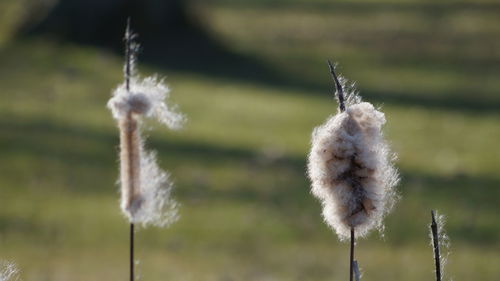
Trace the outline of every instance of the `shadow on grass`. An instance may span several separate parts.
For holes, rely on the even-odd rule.
[[[104,48],[123,56],[123,39],[127,18],[130,17],[132,30],[139,36],[137,40],[146,51],[140,54],[140,61],[155,67],[182,72],[199,73],[222,79],[277,85],[290,85],[289,79],[257,57],[236,52],[224,44],[207,30],[199,15],[194,11],[190,1],[178,0],[153,1],[113,0],[101,2],[97,1],[90,2],[83,0],[56,0],[46,14],[38,15],[41,19],[37,20],[27,17],[17,31],[17,38],[46,37],[56,41],[73,43]],[[39,11],[31,11],[35,16]],[[32,10],[38,6],[33,5]]]
[[[307,218],[319,216],[319,204],[309,193],[309,183],[305,174],[306,156],[300,157],[285,155],[273,157],[248,149],[234,148],[176,140],[163,139],[149,141],[148,146],[156,149],[164,166],[182,170],[181,175],[175,175],[178,187],[175,191],[181,201],[188,202],[192,200],[204,202],[221,201],[248,203],[275,212],[285,213],[291,218],[303,218],[297,221],[293,220],[288,221],[300,230],[308,225]],[[99,131],[60,124],[31,120],[12,122],[0,120],[0,129],[4,132],[0,140],[0,151],[5,165],[19,157],[34,162],[38,161],[45,165],[55,161],[61,164],[52,172],[73,177],[71,181],[74,185],[68,191],[74,193],[97,193],[108,192],[113,177],[117,175],[116,148],[118,141],[116,132]],[[465,213],[467,217],[455,217],[453,213],[447,214],[460,224],[455,224],[448,230],[453,238],[475,243],[487,245],[498,244],[500,229],[494,221],[485,222],[480,216],[495,217],[500,210],[498,204],[500,179],[496,177],[482,177],[463,174],[450,176],[418,173],[411,171],[402,171],[403,180],[400,188],[403,198],[398,208],[400,213],[396,220],[397,228],[405,233],[400,235],[399,242],[408,242],[426,228],[407,222],[408,216],[417,215],[409,212],[420,212],[425,218],[430,208],[460,211],[459,216]],[[60,190],[62,182],[50,183],[50,175],[45,175],[49,182],[44,185],[46,192],[60,192],[57,190],[51,191],[51,185]],[[223,169],[238,176],[226,178],[222,175],[211,175],[216,168]],[[213,180],[202,182],[193,180],[200,170]],[[225,189],[218,186],[219,182],[225,182]],[[7,180],[11,175],[5,174],[3,178]],[[34,176],[26,173],[25,177]]]
[[[392,92],[388,91],[384,92],[372,91],[368,89],[362,91],[362,98],[371,102],[382,104],[391,104],[400,105],[408,107],[415,106],[422,107],[428,109],[440,109],[465,112],[479,114],[498,113],[500,106],[500,101],[492,98],[485,99],[487,98],[480,99],[476,98],[468,91],[455,91],[451,93],[443,94],[442,92],[433,94],[431,93],[422,94],[416,93],[410,93]],[[465,98],[467,96],[470,98]]]
[[[206,29],[196,16],[190,15],[182,9],[182,12],[173,12],[174,19],[157,26],[146,20],[143,14],[137,12],[137,31],[146,51],[141,56],[141,61],[157,68],[188,73],[197,73],[223,80],[258,84],[283,89],[298,90],[317,95],[330,95],[333,86],[329,82],[326,65],[322,65],[317,68],[324,67],[324,78],[306,78],[271,65],[256,55],[239,53],[223,43]],[[125,5],[113,13],[114,17],[94,23],[107,28],[98,28],[99,32],[90,30],[81,12],[70,6],[82,2],[60,1],[60,5],[56,6],[43,21],[21,33],[21,35],[38,36],[51,36],[60,40],[112,49],[117,55],[122,53],[121,40],[127,14],[131,13],[134,20],[135,9]],[[465,69],[482,73],[485,67],[494,68],[499,64],[492,58],[463,59],[455,57],[447,58],[427,56],[420,54],[425,48],[418,47],[408,58],[406,51],[416,48],[412,45],[430,44],[434,41],[461,45],[468,42],[470,38],[445,38],[433,36],[429,34],[396,34],[392,32],[388,34],[364,34],[355,38],[340,38],[344,41],[355,40],[354,44],[370,47],[386,54],[383,60],[392,65],[398,64],[431,67],[437,64],[448,69]],[[219,1],[233,7],[255,7],[265,9],[302,8],[351,14],[368,13],[415,12],[423,16],[440,18],[451,13],[468,11],[485,12],[500,10],[500,5],[493,3],[344,3],[278,1],[234,2]],[[481,113],[496,112],[500,106],[500,101],[494,97],[479,99],[470,95],[470,89],[443,95],[443,93],[423,93],[378,92],[367,89],[362,95],[368,99],[378,103],[387,103],[408,106],[418,106]],[[402,44],[398,50],[404,50],[404,57],[388,52],[398,44]],[[83,18],[78,20],[68,16],[68,11]],[[484,93],[476,93],[482,89],[474,89],[476,95],[489,96]],[[64,22],[70,23],[67,27]]]
[[[342,1],[335,2],[324,0],[325,1],[283,0],[258,0],[254,1],[238,0],[217,0],[216,3],[224,6],[240,8],[255,8],[276,9],[280,10],[287,9],[303,9],[325,11],[337,10],[352,13],[365,13],[388,12],[415,12],[424,13],[428,15],[455,12],[473,11],[476,12],[494,12],[500,10],[500,4],[493,2],[457,2],[453,1],[433,2],[423,2],[419,1],[400,3],[396,2],[370,1],[352,1],[354,2]]]

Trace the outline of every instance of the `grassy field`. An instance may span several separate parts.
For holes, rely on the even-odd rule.
[[[348,275],[348,244],[340,243],[320,218],[320,204],[310,195],[305,170],[311,130],[337,110],[325,62],[326,57],[339,62],[341,73],[357,82],[364,98],[382,107],[388,118],[386,133],[398,155],[402,180],[399,189],[402,199],[387,220],[383,238],[376,233],[358,242],[357,256],[366,280],[433,280],[433,260],[427,230],[432,207],[448,216],[446,229],[451,239],[450,259],[445,269],[452,280],[497,281],[500,275],[500,173],[500,151],[497,144],[500,137],[500,5],[486,1],[390,1],[382,3],[368,0],[346,1],[258,1],[216,1],[196,4],[196,10],[209,32],[229,49],[247,59],[230,67],[264,66],[272,77],[217,74],[140,64],[141,72],[165,74],[172,89],[172,99],[190,119],[184,130],[172,133],[152,123],[147,146],[158,151],[161,166],[172,173],[176,183],[175,198],[181,203],[180,220],[167,229],[141,229],[136,236],[141,280],[211,281],[250,280],[345,280]],[[122,56],[99,48],[55,42],[45,38],[11,39],[8,26],[15,24],[15,16],[3,17],[0,40],[0,258],[17,262],[26,281],[127,280],[128,226],[119,211],[116,182],[118,131],[105,105],[114,86],[121,82]],[[14,0],[0,3],[3,14],[19,12]]]

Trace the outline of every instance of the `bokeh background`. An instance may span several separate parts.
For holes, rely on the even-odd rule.
[[[320,205],[310,194],[305,169],[311,131],[337,110],[326,62],[327,57],[339,63],[339,72],[356,82],[364,99],[384,108],[388,121],[385,132],[398,156],[402,180],[398,188],[402,197],[394,212],[387,217],[384,237],[376,233],[358,242],[356,255],[366,280],[433,280],[433,263],[428,231],[431,208],[448,216],[446,229],[452,242],[446,269],[448,279],[493,281],[500,279],[500,148],[500,2],[492,0],[381,0],[257,0],[169,1],[109,0],[0,0],[0,258],[16,262],[26,281],[128,280],[128,226],[118,208],[117,129],[105,105],[113,88],[122,81],[122,36],[128,14],[142,42],[139,70],[144,75],[160,73],[172,88],[172,99],[190,119],[183,131],[171,132],[151,122],[147,147],[158,151],[161,166],[172,173],[176,186],[174,197],[181,203],[180,220],[166,229],[141,229],[136,236],[139,280],[260,280],[345,280],[348,275],[348,244],[340,242],[320,218]]]

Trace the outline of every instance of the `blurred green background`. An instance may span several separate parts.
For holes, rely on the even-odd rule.
[[[139,0],[114,0],[107,11],[96,1],[0,0],[0,258],[18,263],[23,280],[69,281],[98,280],[128,280],[128,226],[118,207],[117,129],[105,105],[113,88],[122,81],[121,39],[127,13],[132,14],[132,21],[143,45],[139,68],[142,74],[160,73],[172,88],[172,99],[190,119],[183,131],[173,132],[152,123],[147,146],[158,152],[161,167],[171,172],[176,184],[174,196],[181,203],[180,220],[166,229],[148,228],[137,232],[137,255],[140,280],[260,280],[346,280],[348,275],[348,244],[340,242],[322,221],[320,205],[310,194],[305,169],[311,131],[337,109],[325,59],[337,60],[340,73],[356,82],[364,99],[382,107],[388,120],[385,132],[398,156],[402,180],[398,188],[402,197],[393,213],[388,216],[383,238],[377,232],[358,242],[356,255],[366,280],[433,280],[433,263],[427,228],[433,208],[448,216],[446,230],[451,238],[450,259],[446,266],[447,280],[500,280],[500,148],[500,3],[493,0],[464,1],[376,0],[275,0],[179,1],[171,7],[160,6],[161,1],[143,1],[154,8],[137,16]],[[122,6],[123,2],[135,2],[134,6]]]

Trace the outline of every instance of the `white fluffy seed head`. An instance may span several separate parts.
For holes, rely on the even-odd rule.
[[[131,214],[130,220],[135,223],[140,223],[144,226],[151,224],[160,227],[164,227],[177,220],[178,216],[178,203],[170,197],[173,187],[173,183],[170,179],[170,175],[161,169],[157,164],[155,152],[145,152],[141,154],[140,163],[140,202],[141,200],[140,208],[135,209]]]
[[[181,128],[185,120],[184,116],[178,112],[176,106],[171,106],[167,105],[166,100],[168,99],[170,90],[163,81],[154,76],[142,79],[135,77],[130,77],[130,91],[127,91],[125,82],[118,86],[114,91],[113,96],[108,103],[108,107],[112,112],[114,118],[118,120],[125,117],[130,111],[136,115],[153,118],[172,129],[177,129]]]
[[[397,196],[394,188],[400,178],[392,163],[394,159],[384,138],[381,130],[386,121],[383,113],[375,109],[371,103],[363,102],[355,95],[351,95],[348,101],[346,110],[331,117],[322,125],[314,129],[312,136],[312,146],[308,161],[308,174],[312,183],[312,192],[322,203],[324,220],[338,235],[341,240],[349,238],[351,228],[355,229],[356,235],[362,237],[374,228],[382,228],[382,219],[392,207]]]
[[[140,79],[134,76],[130,78],[130,87],[128,91],[124,82],[114,92],[112,97],[107,104],[113,115],[118,122],[120,131],[120,170],[121,210],[131,223],[138,223],[144,226],[151,224],[162,227],[176,220],[177,216],[177,204],[171,197],[172,183],[169,179],[169,175],[158,167],[154,153],[150,153],[145,150],[140,128],[142,118],[153,118],[172,129],[177,129],[181,127],[184,121],[184,116],[178,113],[174,107],[167,106],[166,101],[170,90],[163,82],[155,77]]]
[[[19,278],[18,273],[19,275],[19,271],[17,268],[14,263],[12,263],[4,261],[0,261],[0,281],[17,281]]]

